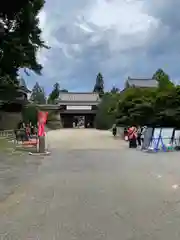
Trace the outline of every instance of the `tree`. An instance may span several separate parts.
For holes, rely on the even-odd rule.
[[[60,87],[59,83],[55,83],[53,87],[53,89],[49,96],[48,101],[48,103],[50,103],[54,104],[59,97],[60,91]]]
[[[101,73],[98,73],[97,77],[96,78],[96,82],[94,87],[93,92],[99,93],[99,94],[101,98],[104,93],[104,82],[103,77]]]
[[[159,89],[164,90],[174,87],[174,84],[171,82],[169,77],[168,74],[167,74],[161,69],[159,69],[154,73],[153,78],[154,79],[158,82]]]
[[[23,119],[24,122],[27,123],[31,122],[34,125],[36,125],[38,120],[38,107],[35,105],[31,104],[24,108],[23,109],[22,113]]]
[[[119,91],[119,89],[117,87],[113,86],[110,92],[113,93],[118,93]]]
[[[163,72],[159,70],[156,74],[156,78],[159,83],[159,88],[136,88],[138,87],[124,89],[124,91],[120,93],[116,93],[113,91],[104,94],[99,105],[98,110],[96,117],[96,127],[102,129],[107,129],[112,126],[112,123],[116,122],[117,124],[122,126],[137,125],[148,125],[154,127],[158,126],[165,127],[175,127],[180,128],[180,86],[174,86],[169,79],[168,75]]]
[[[36,83],[33,88],[32,91],[30,99],[33,103],[40,104],[45,104],[46,102],[46,98],[44,90],[37,82]]]
[[[95,120],[95,125],[97,129],[102,129],[106,130],[110,129],[115,122],[116,120],[116,113],[115,111],[117,103],[120,97],[120,94],[118,93],[113,93],[115,94],[109,93],[105,93],[102,98],[101,101],[100,105],[99,103],[97,114]]]
[[[44,0],[24,0],[22,1],[18,0],[14,2],[7,0],[0,9],[0,51],[0,84],[13,84],[18,85],[18,80],[17,78],[19,69],[22,68],[27,72],[27,69],[29,69],[40,75],[42,67],[37,61],[37,53],[40,48],[46,47],[44,43],[41,38],[41,30],[39,26],[39,22],[38,15],[44,4]]]

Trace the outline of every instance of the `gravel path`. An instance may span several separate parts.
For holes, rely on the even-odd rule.
[[[112,136],[112,133],[109,131],[100,131],[93,129],[61,129],[63,130],[57,130],[48,132],[47,141],[50,148],[51,149],[102,149],[119,149],[123,147],[128,146],[127,145],[124,141],[117,137],[115,140]]]
[[[22,184],[5,200],[0,203],[0,239],[13,240],[28,240],[32,239],[49,240],[124,240],[167,240],[171,239],[176,240],[180,240],[180,190],[178,185],[180,184],[180,170],[179,153],[168,153],[148,154],[142,153],[137,150],[129,150],[124,142],[120,140],[114,140],[109,132],[90,130],[64,130],[50,132],[48,135],[49,144],[53,147],[51,156],[41,160],[41,164],[31,180]],[[39,161],[36,157],[34,160]]]

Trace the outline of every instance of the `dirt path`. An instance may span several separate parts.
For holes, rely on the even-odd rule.
[[[48,133],[49,144],[53,146],[51,155],[42,159],[31,157],[31,162],[41,163],[35,173],[34,163],[33,168],[29,168],[30,161],[26,160],[26,170],[23,178],[19,181],[20,185],[17,189],[14,189],[11,195],[0,204],[0,239],[5,240],[37,240],[112,240],[150,240],[154,239],[163,240],[179,240],[180,232],[180,206],[179,202],[180,196],[179,152],[169,153],[148,154],[134,149],[128,149],[125,142],[119,139],[115,140],[109,131],[83,130],[65,130],[53,131]],[[25,160],[16,159],[17,163],[12,159],[13,163],[9,162],[9,165],[15,164],[19,166],[18,171],[12,171],[5,175],[1,175],[1,182],[6,179],[4,187],[15,181],[14,174],[21,176],[23,171],[22,165]],[[28,182],[25,176],[32,172],[32,176]],[[5,169],[0,169],[5,173]]]
[[[60,130],[50,131],[47,136],[47,141],[50,149],[58,148],[63,149],[119,149],[126,146],[127,144],[122,140],[120,138],[114,139],[110,131],[101,131],[93,129],[62,129]]]

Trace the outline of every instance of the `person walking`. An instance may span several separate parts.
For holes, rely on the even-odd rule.
[[[116,124],[113,124],[112,131],[114,137],[116,137],[117,133],[117,129]]]
[[[137,130],[137,142],[139,147],[141,147],[141,137],[142,133],[141,135],[142,130],[141,132],[141,127],[139,126]]]

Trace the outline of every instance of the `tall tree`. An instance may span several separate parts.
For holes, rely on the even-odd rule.
[[[41,74],[42,67],[37,61],[37,51],[41,48],[46,47],[44,43],[41,38],[41,30],[39,26],[39,22],[38,15],[44,4],[44,0],[24,0],[22,1],[18,0],[13,2],[9,0],[7,0],[0,9],[0,67],[0,84],[18,84],[18,80],[17,77],[19,68],[29,69],[37,73],[37,74]]]
[[[155,78],[158,83],[159,89],[163,90],[168,89],[174,86],[174,85],[171,81],[168,75],[169,74],[167,74],[161,69],[159,69],[154,73],[153,78],[154,80]]]
[[[101,73],[98,73],[97,77],[96,78],[96,82],[94,87],[93,92],[99,93],[99,94],[101,97],[104,93],[104,82],[103,77]]]
[[[119,91],[119,89],[117,87],[113,86],[110,92],[113,93],[118,93]]]
[[[30,99],[31,101],[37,104],[45,104],[46,102],[46,98],[44,90],[39,84],[39,83],[36,82],[36,83],[33,88],[32,91]]]
[[[53,89],[49,96],[48,101],[48,103],[53,103],[54,105],[55,101],[59,98],[60,91],[60,87],[59,83],[55,83],[53,87]]]

